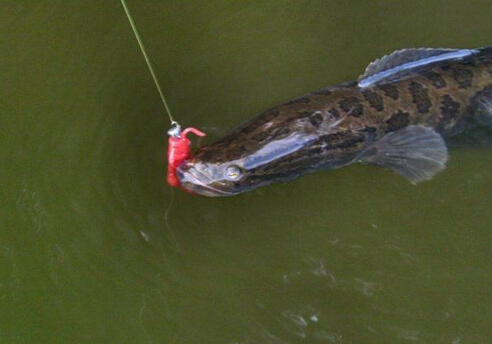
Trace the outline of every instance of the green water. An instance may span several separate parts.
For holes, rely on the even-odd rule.
[[[453,150],[448,168],[432,181],[414,186],[386,170],[362,165],[306,176],[292,183],[276,185],[232,198],[214,199],[192,196],[176,189],[167,224],[165,214],[172,195],[164,180],[167,118],[119,1],[40,1],[0,0],[0,343],[163,343],[167,344],[402,343],[492,343],[492,150],[474,147]],[[403,46],[474,47],[492,44],[491,1],[180,1],[128,1],[175,117],[184,125],[193,125],[208,132],[211,141],[264,108],[320,88],[356,78],[370,61]]]

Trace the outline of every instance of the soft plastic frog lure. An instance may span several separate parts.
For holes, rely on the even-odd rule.
[[[176,175],[176,168],[186,160],[190,158],[190,153],[191,141],[186,136],[189,132],[202,137],[206,135],[206,134],[195,128],[191,127],[184,129],[181,133],[181,128],[177,122],[173,122],[168,132],[169,137],[168,144],[168,149],[167,156],[168,160],[167,179],[167,183],[174,188],[182,185]]]

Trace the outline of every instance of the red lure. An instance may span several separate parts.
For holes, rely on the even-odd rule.
[[[181,185],[176,175],[176,168],[184,161],[190,157],[190,147],[191,141],[185,136],[190,132],[198,136],[205,136],[206,134],[202,132],[195,128],[191,127],[187,128],[180,133],[179,130],[179,126],[177,126],[169,131],[170,136],[168,142],[168,152],[167,156],[168,158],[167,181],[168,184],[173,187],[177,187]],[[177,131],[172,131],[174,129]]]

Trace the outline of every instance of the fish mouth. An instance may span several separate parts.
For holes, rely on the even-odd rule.
[[[194,167],[192,163],[184,162],[176,170],[176,174],[180,182],[182,187],[188,190],[198,194],[211,197],[230,196],[234,195],[235,193],[220,189],[215,186],[210,185],[214,183],[211,179]]]

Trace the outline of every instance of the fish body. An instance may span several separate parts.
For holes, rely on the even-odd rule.
[[[290,180],[308,172],[337,168],[357,162],[379,165],[391,169],[415,183],[430,179],[445,167],[448,155],[445,139],[477,126],[487,126],[492,124],[492,47],[476,49],[405,49],[384,57],[370,64],[359,80],[329,87],[269,109],[246,122],[215,142],[198,150],[193,157],[178,167],[177,174],[182,186],[197,193],[209,196],[224,196],[233,195],[276,182]]]

